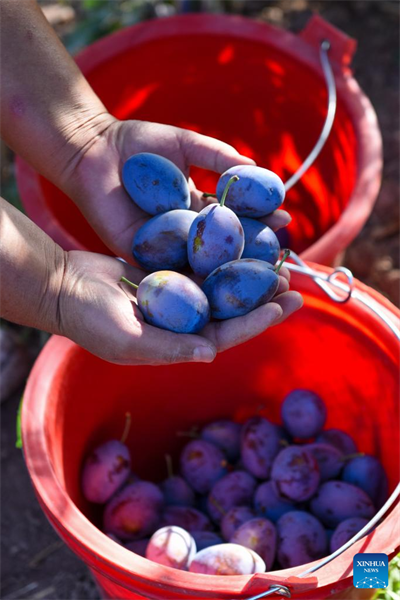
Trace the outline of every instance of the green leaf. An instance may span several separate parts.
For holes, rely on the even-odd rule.
[[[22,405],[23,400],[23,396],[22,394],[20,401],[17,414],[16,429],[16,445],[15,443],[16,448],[22,449],[23,445],[22,440],[21,419]]]

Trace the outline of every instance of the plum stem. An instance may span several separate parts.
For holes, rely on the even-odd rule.
[[[283,264],[286,260],[290,254],[290,250],[288,249],[287,248],[284,252],[284,254],[280,262],[276,268],[275,269],[275,273],[278,274]]]
[[[226,511],[227,512],[215,498],[211,495],[210,494],[209,499],[210,503],[215,506],[215,507],[222,515],[226,515]]]
[[[233,175],[229,180],[226,185],[221,198],[220,205],[222,207],[224,206],[227,194],[231,185],[235,182],[239,180],[239,178],[237,175]]]
[[[167,454],[165,454],[165,458],[167,467],[168,478],[172,478],[174,476],[173,471],[173,467],[171,455]]]
[[[125,277],[121,277],[120,282],[123,282],[128,284],[136,289],[138,289],[139,286],[138,285],[133,283],[126,278]]]
[[[125,417],[125,424],[123,432],[120,440],[122,444],[124,444],[128,436],[131,426],[131,414],[130,412],[126,412]]]
[[[350,460],[354,458],[361,457],[365,456],[365,453],[361,452],[357,452],[355,453],[349,454],[342,457],[341,458],[340,460],[344,462]]]
[[[217,194],[216,193],[212,193],[204,192],[203,191],[202,198],[205,199],[209,197],[217,198]]]

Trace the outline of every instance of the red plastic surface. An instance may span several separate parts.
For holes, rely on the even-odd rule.
[[[164,455],[168,451],[176,459],[185,441],[175,433],[220,417],[233,417],[241,422],[264,406],[263,414],[278,422],[282,398],[294,387],[308,387],[321,394],[328,406],[327,427],[340,427],[354,436],[360,450],[376,455],[382,460],[390,480],[390,492],[394,489],[399,477],[399,343],[387,326],[357,299],[343,305],[333,304],[309,278],[293,273],[292,286],[304,294],[305,307],[280,326],[243,345],[219,355],[213,364],[187,364],[164,367],[123,367],[102,362],[66,339],[53,337],[42,352],[30,376],[24,398],[22,417],[24,453],[32,480],[43,509],[55,528],[74,552],[83,559],[94,573],[106,597],[117,599],[149,598],[175,600],[183,598],[243,600],[268,588],[271,582],[290,586],[293,598],[322,599],[351,585],[353,555],[360,551],[393,553],[399,544],[400,504],[396,506],[373,532],[312,576],[300,582],[296,578],[307,566],[250,577],[217,577],[180,572],[148,561],[115,544],[96,527],[101,521],[101,511],[86,503],[80,492],[80,469],[84,456],[95,445],[107,439],[120,436],[126,410],[132,413],[132,429],[129,438],[134,470],[139,476],[157,481],[165,476]],[[400,312],[379,294],[357,283],[357,289],[375,299],[387,315],[400,327]]]
[[[305,39],[262,23],[239,17],[203,14],[181,16],[147,22],[107,37],[87,48],[77,58],[78,64],[108,109],[120,119],[138,119],[166,123],[191,129],[224,140],[286,180],[297,170],[314,146],[325,120],[327,98],[315,36],[328,37],[332,43],[331,55],[335,72],[338,96],[337,114],[331,135],[320,156],[299,182],[289,191],[285,205],[294,218],[290,226],[291,247],[306,259],[329,265],[358,233],[370,213],[380,186],[382,159],[381,139],[374,110],[354,79],[344,74],[339,60],[354,50],[352,41],[320,19],[312,21],[304,32]],[[49,182],[40,177],[23,161],[17,160],[17,178],[22,200],[30,217],[66,249],[79,248],[107,252],[105,247],[70,200]],[[214,192],[217,175],[193,168],[192,176],[200,189]]]

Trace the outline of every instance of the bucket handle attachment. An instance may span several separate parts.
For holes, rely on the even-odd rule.
[[[325,80],[328,96],[327,115],[320,135],[315,145],[307,157],[298,169],[285,183],[285,192],[289,190],[295,185],[314,162],[320,153],[326,142],[330,134],[334,121],[336,113],[337,101],[336,87],[335,80],[329,58],[328,53],[332,45],[326,38],[320,42],[320,60]]]

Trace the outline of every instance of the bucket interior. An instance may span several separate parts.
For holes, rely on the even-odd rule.
[[[352,435],[361,451],[375,455],[381,459],[389,477],[391,492],[398,482],[399,456],[395,449],[399,447],[399,362],[397,344],[392,333],[377,322],[374,316],[360,308],[333,304],[322,296],[302,290],[306,306],[284,323],[249,342],[219,355],[213,364],[186,364],[163,367],[122,367],[103,362],[78,347],[69,352],[52,379],[50,394],[46,401],[45,434],[54,472],[61,486],[85,515],[97,525],[101,525],[101,509],[94,508],[83,499],[80,489],[80,469],[85,455],[96,445],[108,439],[121,437],[126,411],[132,412],[132,426],[128,441],[132,455],[132,470],[142,478],[158,482],[166,477],[165,454],[170,452],[177,470],[180,450],[188,440],[177,435],[178,431],[186,431],[194,425],[203,425],[216,418],[231,417],[240,422],[257,413],[262,405],[261,413],[276,422],[280,422],[280,406],[285,394],[297,387],[309,388],[321,395],[328,407],[327,428],[338,427]]]
[[[123,48],[91,69],[83,69],[88,80],[111,113],[121,119],[139,119],[169,124],[190,129],[215,137],[235,146],[240,152],[251,157],[260,165],[275,171],[285,181],[296,171],[316,143],[325,119],[327,98],[322,71],[318,74],[301,62],[301,53],[304,43],[293,36],[293,45],[299,44],[299,60],[284,53],[269,40],[266,26],[265,42],[243,38],[238,35],[201,31],[201,35],[190,35],[179,32],[137,43],[132,29],[132,44],[122,43]],[[289,228],[291,248],[300,254],[336,223],[350,199],[357,178],[357,141],[352,121],[339,92],[337,112],[333,129],[325,147],[315,163],[287,195],[285,206],[294,218]],[[49,182],[42,178],[40,184],[46,202],[59,227],[69,232],[81,246],[94,251],[108,252],[71,201]],[[194,167],[191,174],[200,190],[214,192],[218,176]]]

